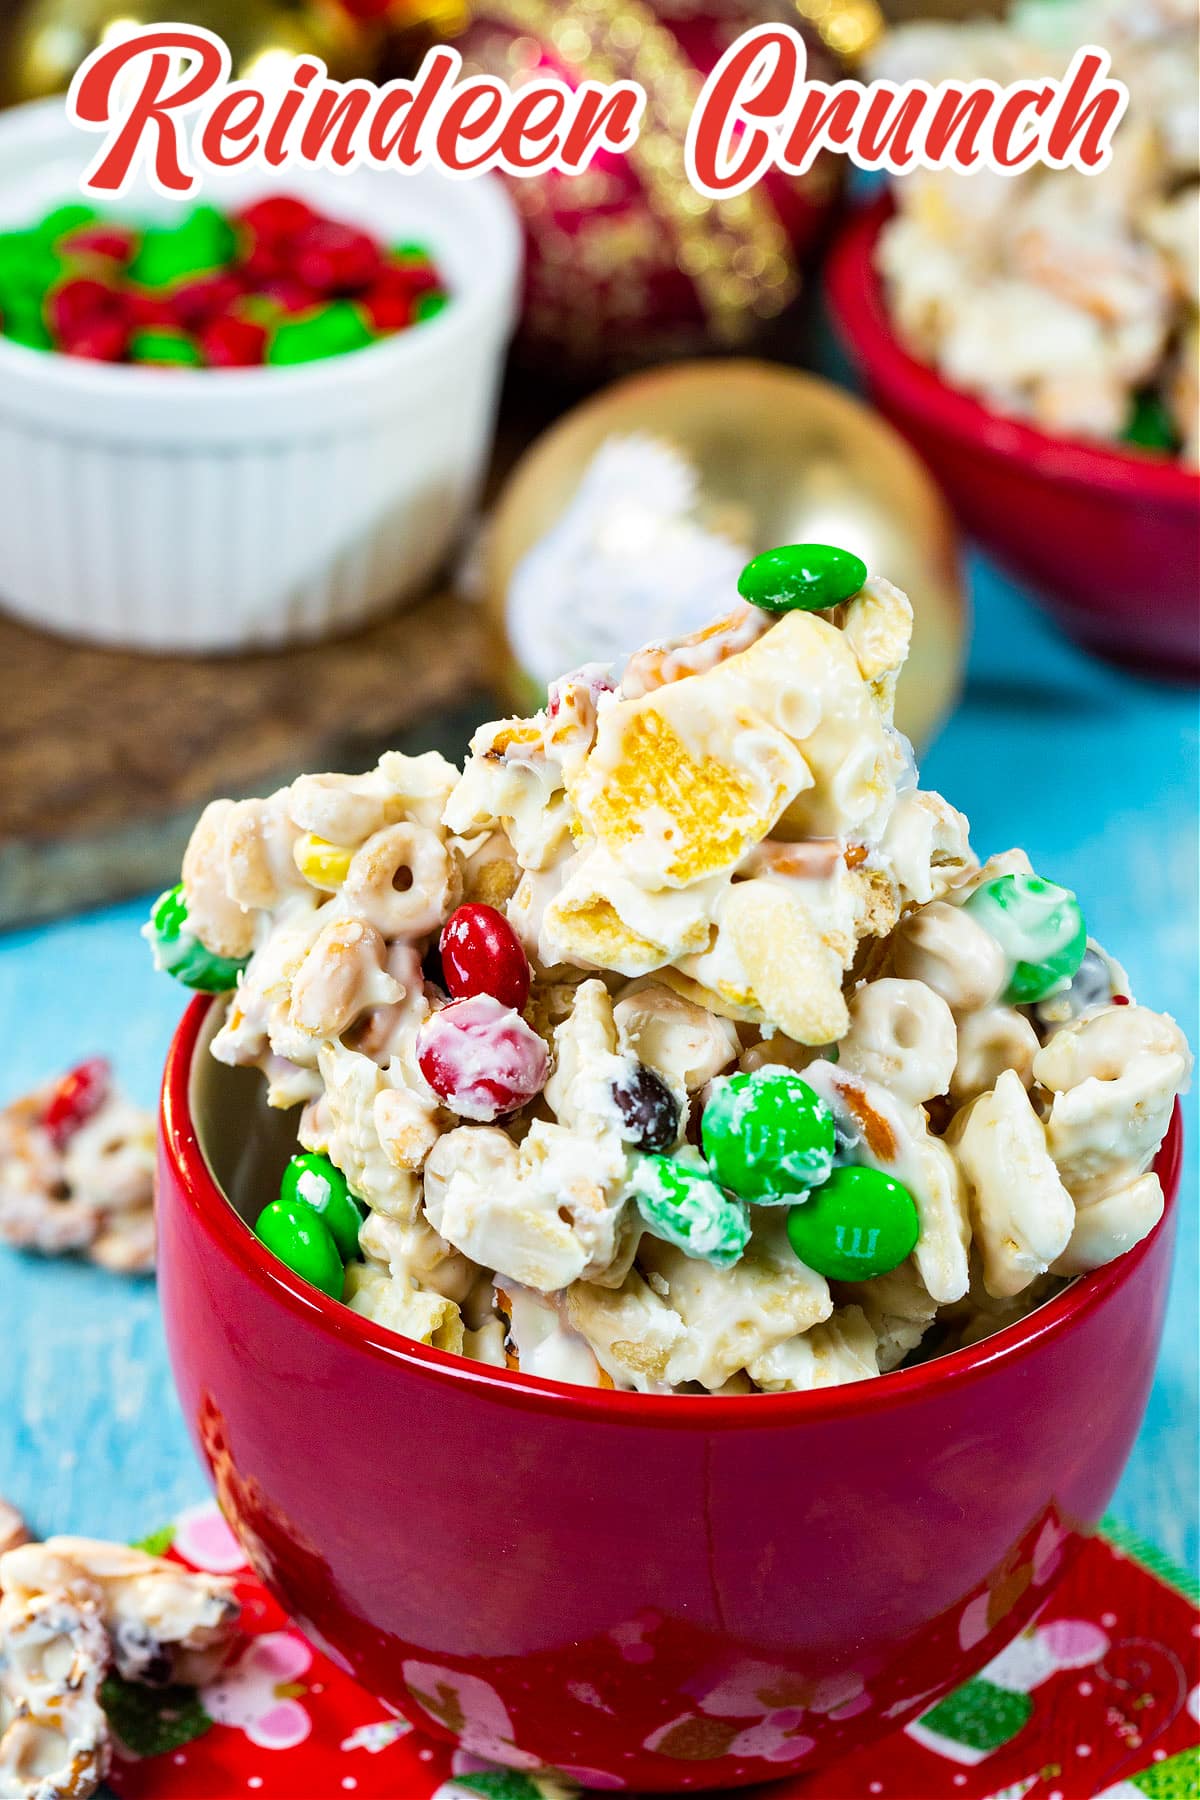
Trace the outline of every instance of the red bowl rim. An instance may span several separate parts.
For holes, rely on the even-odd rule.
[[[946,383],[932,367],[913,356],[896,333],[887,308],[883,283],[875,264],[875,251],[880,233],[895,209],[892,198],[887,193],[852,214],[832,247],[826,271],[826,290],[835,322],[851,355],[861,362],[870,381],[877,381],[904,414],[917,418],[940,434],[964,440],[1006,459],[1026,462],[1042,477],[1092,488],[1117,489],[1137,502],[1200,507],[1200,470],[1136,447],[1117,448],[1085,439],[1056,437],[1028,423],[993,412],[973,396]]]
[[[471,1387],[498,1403],[586,1418],[661,1427],[691,1427],[697,1420],[688,1396],[642,1394],[583,1387],[498,1368],[416,1342],[363,1317],[304,1282],[263,1246],[218,1186],[201,1148],[190,1109],[190,1077],[199,1038],[216,996],[197,995],[184,1013],[169,1049],[163,1077],[160,1124],[162,1148],[179,1180],[179,1187],[198,1224],[241,1273],[288,1306],[307,1327],[386,1363],[403,1363],[417,1372]],[[1124,1256],[1075,1282],[1029,1315],[981,1343],[872,1380],[809,1392],[724,1397],[705,1407],[704,1428],[794,1426],[809,1420],[850,1417],[928,1397],[938,1386],[974,1381],[999,1364],[1025,1357],[1102,1307],[1113,1292],[1133,1277],[1165,1224],[1179,1185],[1182,1139],[1179,1102],[1154,1166],[1161,1179],[1166,1202],[1162,1219],[1152,1232]]]

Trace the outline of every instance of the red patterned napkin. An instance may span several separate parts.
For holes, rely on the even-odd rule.
[[[1200,1793],[1200,1638],[1195,1589],[1153,1552],[1112,1527],[1080,1556],[1037,1622],[977,1677],[900,1733],[829,1770],[752,1790],[764,1800],[1102,1800],[1196,1800]],[[301,1637],[251,1574],[214,1505],[193,1507],[144,1546],[205,1570],[236,1575],[249,1638],[239,1659],[221,1680],[202,1690],[158,1693],[109,1681],[105,1699],[122,1745],[109,1782],[120,1800],[341,1800],[343,1795],[394,1800],[567,1800],[578,1791],[553,1780],[504,1770],[423,1740],[340,1673]]]

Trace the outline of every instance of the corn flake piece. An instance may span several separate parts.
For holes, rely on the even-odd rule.
[[[718,671],[661,688],[643,699],[610,707],[602,715],[596,744],[572,795],[584,823],[629,878],[649,888],[680,887],[733,867],[767,833],[789,800],[811,781],[807,766],[783,733],[743,704],[730,708],[726,695],[709,687]]]
[[[906,594],[883,577],[870,575],[858,595],[832,613],[832,620],[841,626],[845,639],[853,650],[860,673],[869,686],[881,717],[890,723],[893,715],[896,681],[907,656],[912,636],[913,608]]]
[[[783,1218],[758,1219],[745,1253],[734,1266],[721,1270],[657,1240],[644,1238],[639,1258],[646,1272],[666,1284],[665,1298],[689,1330],[671,1357],[668,1372],[671,1382],[696,1381],[711,1391],[771,1349],[827,1318],[833,1308],[826,1280],[797,1260],[788,1242]]]
[[[564,1309],[568,1322],[588,1343],[601,1367],[606,1370],[617,1387],[652,1392],[666,1386],[672,1356],[687,1335],[681,1317],[655,1293],[637,1272],[630,1269],[620,1287],[609,1289],[578,1281],[564,1295]]]
[[[849,958],[840,944],[830,942],[819,932],[805,906],[782,888],[762,879],[733,884],[722,911],[722,928],[746,976],[750,1004],[798,1043],[813,1045],[831,1043],[841,1038],[849,1027],[849,1016],[842,990],[843,969]]]
[[[375,1265],[353,1263],[347,1268],[344,1301],[352,1310],[367,1318],[417,1342],[455,1353],[461,1353],[464,1341],[464,1326],[458,1305],[445,1297],[413,1286],[408,1279],[394,1276]]]
[[[815,613],[790,612],[750,648],[700,679],[710,688],[715,704],[728,715],[747,708],[787,739],[810,773],[776,813],[781,835],[809,838],[872,838],[883,825],[895,791],[894,765],[883,723],[845,635]]]
[[[767,1351],[749,1365],[747,1372],[757,1387],[766,1393],[816,1390],[876,1377],[879,1373],[876,1334],[859,1306],[838,1306],[827,1320]]]
[[[721,884],[721,877],[680,889],[666,889],[652,894],[627,877],[603,850],[594,850],[578,858],[562,886],[544,908],[537,946],[544,960],[581,962],[632,976],[649,973],[692,952],[705,950],[712,935],[711,917]]]

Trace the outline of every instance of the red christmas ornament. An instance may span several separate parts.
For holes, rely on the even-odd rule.
[[[646,90],[647,104],[637,142],[625,154],[599,156],[582,176],[552,173],[508,182],[526,229],[525,297],[519,347],[526,359],[589,377],[679,354],[750,348],[799,292],[803,266],[821,235],[839,191],[844,159],[826,156],[799,180],[773,173],[745,194],[715,202],[697,193],[687,181],[683,153],[688,123],[705,78],[734,39],[756,24],[782,20],[807,31],[810,77],[834,80],[844,71],[803,19],[803,7],[780,0],[593,0],[567,8],[551,0],[478,0],[468,30],[455,41],[470,72],[485,72],[517,85],[530,73],[553,73],[569,83],[634,79]],[[829,0],[824,13],[842,15],[851,5],[869,21],[873,0]]]

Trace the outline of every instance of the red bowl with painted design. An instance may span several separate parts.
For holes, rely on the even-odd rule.
[[[1180,1149],[1178,1115],[1157,1163],[1169,1201],[1161,1225],[1130,1254],[1070,1287],[1027,1319],[981,1345],[879,1380],[816,1393],[727,1399],[642,1396],[577,1388],[480,1365],[413,1343],[331,1302],[272,1258],[243,1221],[277,1185],[291,1127],[264,1107],[256,1074],[222,1067],[206,1054],[218,1007],[201,997],[188,1008],[169,1054],[163,1092],[159,1181],[160,1283],[169,1347],[184,1414],[231,1523],[257,1571],[304,1631],[374,1694],[425,1730],[517,1769],[552,1767],[591,1787],[676,1792],[752,1783],[835,1760],[901,1725],[981,1667],[1027,1623],[1106,1509],[1142,1418],[1156,1358],[1168,1283]]]
[[[1088,648],[1123,664],[1178,679],[1200,676],[1200,472],[1165,456],[1128,447],[1056,438],[1026,423],[1001,416],[965,392],[950,386],[906,349],[892,324],[875,258],[878,237],[893,208],[886,196],[850,219],[833,248],[827,269],[827,293],[835,320],[878,408],[922,455],[966,527],[1030,588],[1066,632]]]

